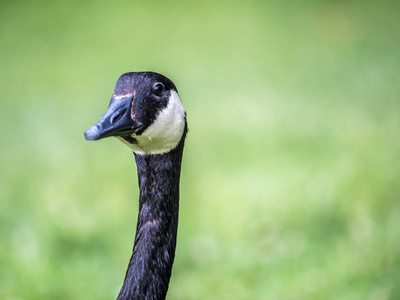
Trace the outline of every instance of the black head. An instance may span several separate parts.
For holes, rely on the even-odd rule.
[[[133,72],[123,74],[117,81],[108,109],[101,117],[97,124],[91,127],[84,133],[87,140],[97,140],[105,137],[114,136],[118,138],[130,147],[134,152],[146,154],[167,152],[173,149],[178,143],[182,137],[186,126],[186,114],[176,89],[174,83],[166,77],[160,74],[152,72]]]

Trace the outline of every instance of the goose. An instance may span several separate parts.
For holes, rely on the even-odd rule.
[[[139,191],[139,210],[135,237],[133,249],[123,284],[118,296],[117,300],[136,299],[165,299],[170,281],[172,266],[174,261],[177,235],[179,203],[179,187],[183,150],[187,130],[186,112],[173,82],[163,75],[152,72],[131,72],[121,75],[117,81],[109,106],[97,123],[89,128],[84,134],[86,139],[90,141],[114,136],[128,146],[134,153],[137,168]]]

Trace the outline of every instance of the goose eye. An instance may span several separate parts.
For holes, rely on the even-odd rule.
[[[163,84],[161,83],[156,83],[153,88],[153,94],[154,94],[159,97],[163,96],[165,92],[165,88]]]

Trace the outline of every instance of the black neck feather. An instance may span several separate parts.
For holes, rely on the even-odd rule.
[[[150,155],[141,155],[135,154],[140,192],[138,221],[133,251],[122,288],[117,299],[121,300],[132,299],[165,299],[168,287],[175,254],[179,207],[179,185],[181,165],[185,135],[187,130],[176,148],[170,152],[164,154]]]

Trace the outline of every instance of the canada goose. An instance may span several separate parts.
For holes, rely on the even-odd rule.
[[[179,203],[179,184],[182,156],[187,129],[186,114],[174,83],[163,75],[152,72],[132,72],[123,74],[117,81],[108,109],[101,117],[99,121],[85,132],[85,139],[90,140],[96,140],[110,136],[114,136],[125,144],[133,151],[137,166],[139,188],[140,192],[139,201],[139,210],[136,233],[132,255],[127,270],[124,282],[117,299],[165,299],[168,288],[175,252],[177,234]]]

